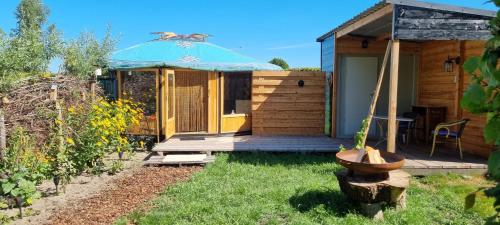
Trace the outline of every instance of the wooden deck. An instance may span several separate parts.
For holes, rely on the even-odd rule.
[[[306,137],[284,136],[273,137],[251,136],[237,136],[235,137],[224,136],[220,137],[180,137],[172,138],[165,142],[157,144],[152,151],[170,153],[177,152],[272,152],[327,153],[337,152],[341,144],[348,148],[353,146],[352,140],[348,139],[332,139],[328,137]],[[413,175],[422,175],[452,173],[471,175],[485,173],[487,169],[487,160],[472,155],[464,154],[464,160],[460,160],[458,152],[455,150],[443,148],[438,148],[433,157],[429,157],[430,146],[422,145],[410,145],[406,146],[402,146],[402,150],[397,151],[406,157],[406,161],[404,169]]]
[[[406,158],[404,169],[412,175],[421,175],[440,174],[453,173],[467,175],[477,175],[486,173],[487,169],[487,160],[473,155],[465,154],[463,160],[460,159],[458,150],[445,148],[444,147],[438,148],[432,157],[429,157],[431,146],[421,145],[410,145],[408,146],[403,146],[399,153],[405,156]]]
[[[172,138],[165,142],[157,144],[152,151],[161,152],[226,152],[251,151],[274,152],[337,152],[341,144],[346,145],[351,145],[351,140],[336,139],[332,139],[328,137],[311,137],[279,136],[271,137],[253,136],[237,136],[207,137],[180,137]]]

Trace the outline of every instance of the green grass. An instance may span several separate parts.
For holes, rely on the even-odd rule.
[[[194,175],[190,181],[169,187],[154,203],[155,207],[147,213],[135,212],[115,222],[119,224],[125,224],[129,221],[140,224],[374,224],[376,223],[359,215],[357,206],[349,201],[340,191],[334,172],[341,167],[334,162],[334,156],[323,156],[292,154],[234,153],[236,154],[218,154],[216,162],[208,166],[205,170]],[[380,224],[483,224],[486,217],[493,214],[492,199],[481,198],[473,210],[463,211],[464,197],[479,186],[492,185],[480,178],[465,178],[455,175],[447,176],[434,176],[412,180],[412,184],[408,191],[407,209],[400,211],[388,209],[384,212],[385,220]]]

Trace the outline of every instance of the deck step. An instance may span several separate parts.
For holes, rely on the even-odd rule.
[[[168,154],[170,155],[162,156],[161,155],[155,156],[151,156],[148,160],[143,163],[146,165],[184,165],[201,164],[201,165],[213,162],[215,160],[215,156],[213,156],[205,154]]]

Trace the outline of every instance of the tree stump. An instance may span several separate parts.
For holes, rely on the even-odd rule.
[[[389,172],[389,178],[378,180],[368,179],[364,176],[351,176],[348,170],[344,169],[335,173],[339,182],[339,185],[343,193],[347,195],[351,199],[361,204],[362,213],[366,216],[375,219],[382,219],[383,217],[382,207],[386,205],[400,209],[404,209],[406,206],[406,189],[409,185],[411,175],[401,170],[397,170]]]

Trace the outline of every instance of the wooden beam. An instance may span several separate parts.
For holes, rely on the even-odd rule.
[[[386,33],[384,33],[380,35],[377,38],[376,36],[376,41],[379,41],[390,40],[392,36],[392,33],[390,32]]]
[[[122,80],[121,71],[116,71],[117,85],[117,97],[118,99],[122,99]]]
[[[400,40],[394,40],[392,44],[391,67],[389,90],[388,126],[387,145],[387,152],[396,152],[396,147],[397,123],[396,119],[397,113],[397,106],[398,84],[399,63],[400,51]]]
[[[458,120],[462,119],[463,113],[462,108],[461,110],[460,102],[462,98],[464,90],[463,89],[464,71],[462,68],[463,62],[465,59],[465,45],[466,41],[460,41],[459,44],[459,54],[461,61],[459,65],[457,65],[458,74],[456,74],[457,77],[455,81],[456,89],[455,104],[456,120]]]
[[[156,129],[157,141],[159,144],[160,140],[161,127],[160,120],[160,115],[161,117],[160,110],[160,94],[159,92],[160,88],[159,89],[160,81],[160,75],[158,70],[156,70],[155,73],[155,81],[156,85],[155,89],[156,97],[156,110],[155,114],[156,118]]]
[[[392,13],[393,9],[393,5],[391,4],[390,4],[379,10],[351,24],[346,27],[343,28],[336,33],[336,37],[339,38],[350,33],[351,32],[360,28],[374,21],[387,15]]]
[[[367,126],[366,131],[362,139],[362,147],[364,147],[367,139],[368,133],[370,126],[375,110],[380,91],[382,84],[385,72],[386,67],[391,51],[392,46],[392,42],[391,39],[388,43],[383,61],[378,78],[377,84],[374,92],[369,110],[367,120]]]
[[[339,62],[338,64],[339,57],[337,43],[338,45],[338,40],[336,36],[335,35],[334,42],[334,54],[333,61],[334,59],[333,65],[334,65],[332,77],[331,102],[331,137],[336,139],[337,135],[337,100],[338,78],[339,68],[338,70]]]

